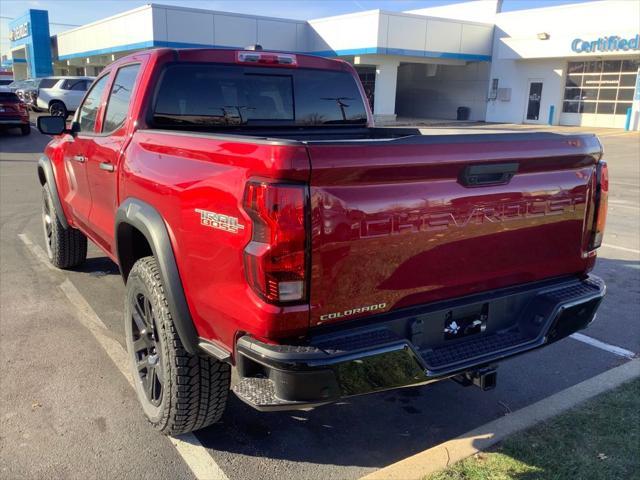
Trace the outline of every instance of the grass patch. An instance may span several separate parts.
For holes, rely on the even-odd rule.
[[[640,380],[634,380],[610,392],[605,393],[565,413],[509,438],[490,451],[481,453],[460,462],[444,471],[429,476],[424,480],[532,480],[539,479],[562,480],[587,479],[591,480],[640,479]]]

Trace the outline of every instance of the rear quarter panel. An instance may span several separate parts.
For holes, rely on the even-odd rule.
[[[132,197],[140,199],[154,206],[165,220],[190,309],[197,331],[201,337],[218,340],[232,350],[236,334],[249,331],[258,337],[269,338],[288,335],[308,328],[308,306],[280,307],[266,304],[258,298],[247,284],[244,276],[243,251],[251,237],[250,221],[242,207],[245,184],[249,178],[283,179],[307,183],[309,175],[309,162],[305,147],[264,142],[254,143],[237,139],[159,131],[142,130],[135,133],[121,169],[120,200]],[[241,226],[235,233],[202,225],[199,209],[235,217]]]

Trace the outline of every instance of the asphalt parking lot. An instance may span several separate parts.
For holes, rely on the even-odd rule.
[[[79,302],[72,303],[58,286],[71,284],[107,328],[109,339],[124,346],[122,314],[124,288],[116,266],[92,245],[86,265],[73,271],[54,271],[39,260],[29,242],[44,248],[40,219],[41,190],[34,169],[48,139],[35,131],[28,137],[0,132],[0,373],[0,477],[5,478],[194,478],[191,469],[168,440],[153,431],[146,423],[132,389],[93,335],[78,319]],[[195,434],[221,470],[215,478],[242,479],[298,478],[303,479],[355,479],[435,445],[628,361],[625,356],[570,338],[549,347],[503,363],[498,370],[498,387],[489,393],[448,382],[362,397],[309,411],[258,413],[232,395],[223,422]],[[595,321],[583,334],[602,343],[640,353],[640,133],[599,129],[612,178],[607,229],[595,272],[608,283],[608,294]]]

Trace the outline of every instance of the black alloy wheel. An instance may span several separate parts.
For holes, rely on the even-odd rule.
[[[132,342],[133,347],[132,353],[137,370],[138,378],[134,380],[140,382],[144,393],[148,402],[155,407],[159,406],[162,400],[164,376],[164,370],[159,339],[157,332],[157,324],[152,305],[149,299],[143,292],[137,292],[132,298],[131,312]]]
[[[52,116],[57,116],[66,117],[67,115],[67,111],[65,105],[60,102],[55,102],[50,105],[49,111]]]

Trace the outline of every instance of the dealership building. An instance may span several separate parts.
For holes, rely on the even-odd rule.
[[[151,4],[51,36],[46,10],[30,10],[10,23],[12,66],[16,78],[56,75],[97,75],[107,64],[131,52],[156,47],[189,48],[199,47],[240,48],[259,43],[266,50],[289,51],[344,59],[356,67],[379,122],[392,122],[398,119],[431,119],[588,126],[640,129],[640,2],[621,0],[598,1],[501,13],[501,0],[482,0],[402,12],[373,10],[306,21]]]

